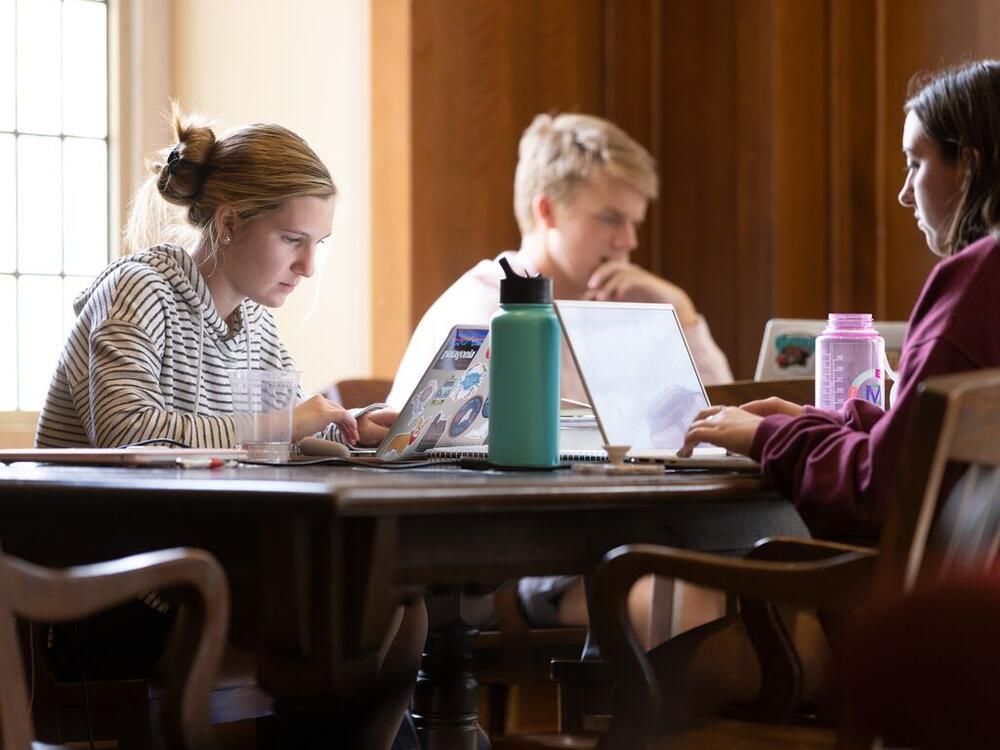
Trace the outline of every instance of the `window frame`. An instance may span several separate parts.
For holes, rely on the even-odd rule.
[[[117,68],[121,62],[122,35],[129,33],[128,27],[122,23],[121,3],[133,5],[140,0],[84,0],[104,5],[106,9],[106,79],[107,91],[106,114],[107,129],[103,138],[89,137],[92,141],[103,140],[106,148],[107,192],[107,255],[109,261],[119,253],[113,239],[120,234],[120,173],[114,167],[122,162],[118,152],[121,129],[120,102],[118,87],[119,76]],[[0,412],[0,448],[33,447],[39,412],[18,409]],[[1,132],[14,135],[16,144],[19,135],[40,135],[32,132],[21,132],[15,119],[13,130]],[[45,133],[45,137],[58,138],[61,146],[69,136],[61,130],[57,135]],[[64,265],[57,274],[33,274],[65,279],[67,275]],[[17,268],[11,273],[3,273],[2,276],[14,278],[16,283],[23,274]],[[16,306],[14,325],[19,327],[19,312]],[[15,227],[15,244],[18,240],[19,228]],[[64,208],[62,193],[60,199],[60,211]],[[15,87],[15,113],[17,110],[17,92]],[[17,11],[15,1],[15,25]],[[60,34],[65,30],[61,25]]]

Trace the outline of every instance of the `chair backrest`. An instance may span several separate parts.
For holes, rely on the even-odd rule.
[[[31,747],[33,736],[30,718],[23,665],[14,620],[14,612],[8,587],[8,568],[5,563],[5,558],[0,553],[0,746],[14,750],[25,750]]]
[[[61,622],[86,617],[154,590],[170,589],[186,606],[178,620],[167,672],[167,691],[163,709],[163,724],[168,746],[182,748],[212,748],[216,746],[208,719],[208,697],[226,640],[229,617],[229,591],[225,573],[216,559],[204,551],[179,548],[146,553],[120,559],[67,569],[47,569],[0,553],[0,746],[6,750],[31,750],[33,737],[22,660],[14,624],[15,615],[38,621]]]
[[[899,473],[883,529],[874,586],[878,596],[899,596],[920,581],[939,578],[957,567],[990,566],[1000,546],[1000,368],[931,378],[921,385],[917,403],[899,464]],[[942,508],[940,499],[943,492],[950,493]]]
[[[327,398],[338,403],[345,408],[361,408],[370,404],[384,402],[391,389],[392,381],[385,379],[371,378],[367,379],[347,379],[338,381],[327,388],[323,393]]]

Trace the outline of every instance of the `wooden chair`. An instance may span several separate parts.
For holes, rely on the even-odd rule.
[[[549,677],[558,684],[558,731],[554,734],[534,734],[505,738],[502,746],[511,748],[586,747],[596,744],[596,733],[588,728],[603,725],[602,718],[610,713],[614,679],[610,665],[601,658],[580,659],[579,653],[586,636],[586,630],[580,629],[570,642],[577,645],[577,653],[569,656],[556,656],[547,663]],[[761,381],[746,380],[706,387],[710,403],[722,405],[738,405],[754,400],[775,396],[801,404],[812,404],[814,397],[814,378],[798,378],[785,380]],[[681,589],[672,578],[656,576],[652,588],[652,616],[649,628],[649,641],[659,643],[676,634],[681,615]],[[526,623],[520,628],[526,635],[518,637],[518,627],[509,627],[510,635],[504,634],[511,641],[524,643],[529,632],[537,638],[544,637],[545,631],[528,631]],[[529,663],[523,656],[518,663]],[[523,653],[526,649],[522,644],[518,649]]]
[[[344,379],[330,385],[323,391],[323,395],[330,400],[338,403],[345,408],[361,408],[370,404],[383,403],[389,394],[393,381],[385,379],[369,378],[367,379]]]
[[[553,660],[577,660],[586,642],[587,629],[582,627],[534,628],[528,623],[521,612],[516,586],[506,586],[493,594],[493,603],[499,626],[497,630],[484,630],[477,637],[474,647],[474,671],[478,682],[488,687],[490,703],[489,724],[485,729],[492,739],[507,733],[506,718],[511,687],[533,683],[546,682],[550,675],[550,665]]]
[[[594,579],[598,606],[591,621],[612,664],[619,690],[612,733],[603,738],[601,748],[644,748],[651,737],[683,724],[685,717],[668,716],[678,696],[665,696],[661,681],[631,632],[626,607],[627,593],[635,579],[650,573],[680,578],[724,590],[741,597],[743,620],[760,662],[762,678],[758,699],[752,708],[756,718],[776,725],[788,721],[802,696],[803,666],[773,603],[816,609],[834,655],[842,646],[853,614],[869,600],[881,604],[904,595],[917,581],[946,575],[960,561],[965,567],[986,564],[995,557],[1000,541],[1000,515],[995,508],[1000,492],[1000,370],[986,370],[931,379],[922,385],[902,452],[901,466],[878,549],[816,541],[785,539],[764,540],[748,559],[733,559],[652,545],[628,545],[609,552]],[[852,724],[850,704],[839,720],[839,733],[728,722],[677,733],[656,747],[757,747],[763,734],[784,733],[783,743],[814,747],[871,748],[874,738]],[[967,467],[964,477],[951,494],[932,538],[930,532],[941,494],[955,478],[956,464]],[[991,518],[984,535],[983,514]]]
[[[154,590],[176,591],[185,601],[172,647],[166,700],[164,704],[164,730],[170,747],[204,750],[216,747],[208,720],[208,693],[226,641],[229,615],[229,593],[225,573],[213,557],[199,550],[175,549],[137,555],[118,560],[60,570],[44,568],[0,554],[0,739],[5,750],[24,750],[54,747],[34,743],[23,664],[13,617],[59,622],[82,618]]]

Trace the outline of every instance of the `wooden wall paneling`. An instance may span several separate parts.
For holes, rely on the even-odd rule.
[[[838,0],[829,4],[829,42],[830,200],[830,221],[829,310],[871,312],[879,319],[885,318],[886,257],[884,243],[879,240],[880,204],[885,203],[877,165],[881,146],[878,124],[878,70],[876,6],[871,0]]]
[[[656,161],[663,180],[662,118],[664,105],[662,85],[662,42],[663,4],[661,0],[603,0],[604,41],[604,72],[603,111],[595,113],[614,122],[650,151]],[[645,221],[638,234],[638,246],[631,260],[659,274],[664,274],[663,200],[650,202]]]
[[[886,315],[893,319],[905,319],[914,305],[918,293],[935,261],[934,257],[927,248],[923,234],[918,230],[911,210],[901,207],[896,199],[904,177],[904,160],[901,150],[901,136],[904,117],[902,109],[911,77],[916,73],[940,67],[944,60],[935,60],[937,53],[933,51],[926,2],[899,2],[895,0],[880,0],[882,14],[879,41],[884,59],[881,71],[883,79],[880,83],[883,113],[881,122],[883,145],[880,155],[884,180],[879,198],[883,202],[885,246],[887,277],[883,305]]]
[[[774,257],[775,223],[773,200],[774,180],[772,168],[774,143],[771,116],[774,106],[773,57],[770,48],[773,8],[771,3],[738,3],[736,46],[737,74],[733,83],[735,100],[734,127],[728,132],[732,151],[726,154],[734,173],[736,193],[732,202],[720,202],[718,211],[735,217],[734,252],[717,267],[716,273],[726,280],[726,286],[713,297],[714,306],[703,306],[719,341],[729,356],[736,378],[752,378],[766,320],[773,315],[775,285],[781,281],[775,272]]]
[[[412,229],[411,222],[411,90],[410,81],[411,59],[410,3],[406,0],[371,0],[371,74],[372,78],[371,143],[372,177],[371,256],[372,374],[377,377],[392,377],[413,329],[408,312],[411,308]]]
[[[422,0],[414,3],[412,81],[413,93],[413,269],[410,319],[413,326],[433,300],[473,263],[520,244],[512,206],[512,188],[519,136],[537,112],[563,110],[601,111],[602,80],[601,6],[599,0],[516,0],[500,3],[489,0]]]
[[[685,288],[709,322],[719,344],[737,367],[739,338],[733,305],[742,283],[737,279],[747,236],[757,232],[757,217],[741,214],[741,196],[760,190],[759,173],[745,176],[741,170],[741,142],[746,131],[741,120],[739,81],[744,70],[737,57],[737,34],[747,33],[740,27],[739,4],[733,0],[708,0],[702,3],[674,2],[664,3],[662,29],[662,155],[660,161],[663,236],[660,265],[664,276]],[[750,218],[752,226],[741,223]]]
[[[772,238],[772,314],[784,317],[824,318],[830,307],[830,186],[828,64],[828,12],[826,0],[773,0],[771,35],[772,103],[772,190],[774,228]]]

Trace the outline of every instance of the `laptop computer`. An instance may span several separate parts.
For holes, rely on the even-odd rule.
[[[673,305],[664,304],[557,301],[555,307],[570,349],[606,444],[631,446],[628,456],[633,460],[662,462],[672,466],[695,468],[726,468],[753,469],[759,466],[747,457],[730,455],[723,449],[712,446],[699,446],[691,458],[677,458],[676,453],[683,444],[686,431],[695,415],[710,404]]]
[[[767,321],[758,358],[754,379],[758,381],[807,377],[815,376],[815,340],[826,327],[826,321],[818,319],[797,319],[775,318]],[[887,358],[891,369],[897,368],[908,323],[898,321],[876,321],[873,325],[885,341]]]
[[[432,360],[392,426],[374,453],[376,460],[394,461],[461,458],[486,458],[490,408],[489,391],[489,329],[483,326],[454,326]],[[560,445],[578,446],[560,450],[560,461],[602,461],[607,459],[595,430],[592,445],[587,447],[586,420],[577,415],[566,420],[560,432]],[[351,451],[353,455],[364,456],[364,452]]]
[[[487,438],[489,409],[488,384],[488,327],[459,325],[452,328],[392,426],[374,453],[377,458],[388,460],[422,459],[431,449],[484,444]]]

